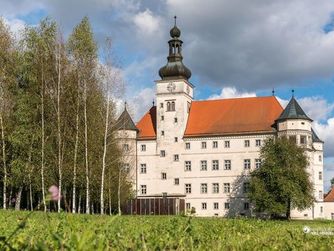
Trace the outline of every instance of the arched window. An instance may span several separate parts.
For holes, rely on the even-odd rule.
[[[171,111],[175,111],[175,102],[172,102],[171,107]]]
[[[167,102],[167,111],[171,111],[171,106],[170,102]]]

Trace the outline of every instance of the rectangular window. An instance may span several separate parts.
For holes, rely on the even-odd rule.
[[[227,210],[230,208],[230,203],[224,203],[224,209]]]
[[[261,166],[261,159],[255,159],[255,166],[256,168],[260,168]]]
[[[219,192],[219,183],[213,183],[212,186],[212,191],[214,194],[218,194]]]
[[[176,118],[174,118],[174,123],[177,123],[178,121],[178,119]]]
[[[178,142],[178,137],[175,137],[174,140],[174,142]]]
[[[250,190],[250,183],[248,182],[244,182],[243,187],[243,193],[248,193]]]
[[[201,147],[202,149],[206,149],[207,147],[206,142],[201,142]]]
[[[206,160],[202,160],[201,163],[201,169],[199,170],[203,171],[207,171],[207,161]]]
[[[187,149],[190,149],[190,143],[188,141],[185,145],[186,150]]]
[[[164,121],[164,116],[161,116],[161,121]]]
[[[179,161],[179,155],[177,154],[175,155],[174,156],[174,161]]]
[[[179,185],[179,178],[175,178],[174,181],[174,185]]]
[[[201,192],[202,194],[206,194],[207,192],[207,183],[202,183],[201,186]]]
[[[320,213],[323,213],[323,207],[321,205],[320,209]]]
[[[188,114],[190,111],[191,103],[189,102],[187,102],[187,110]]]
[[[218,148],[218,141],[213,141],[213,148]]]
[[[319,180],[322,180],[322,172],[320,170],[319,175]]]
[[[244,210],[248,210],[249,208],[249,204],[250,203],[246,202],[244,204]]]
[[[224,160],[224,170],[231,170],[231,160]]]
[[[219,203],[218,202],[214,202],[213,204],[213,208],[214,210],[218,210],[219,208]]]
[[[212,160],[212,170],[219,170],[219,160]]]
[[[258,139],[256,141],[256,147],[260,147],[261,145],[261,141],[262,140]]]
[[[185,193],[187,194],[191,194],[191,184],[185,184]]]
[[[230,141],[225,141],[224,144],[225,149],[226,148],[230,148]]]
[[[319,155],[319,162],[322,162],[322,155]]]
[[[147,186],[145,185],[141,185],[141,193],[142,195],[146,195],[147,193]]]
[[[206,210],[207,208],[207,203],[203,202],[205,203],[202,203],[202,210]]]
[[[160,103],[160,108],[163,108],[164,104],[163,106],[163,103]]]
[[[161,150],[160,153],[160,157],[165,157],[166,155],[166,154],[165,150]]]
[[[244,143],[244,147],[250,147],[250,140],[245,140]]]
[[[141,145],[141,151],[145,152],[146,150],[146,145]]]
[[[244,159],[244,168],[245,170],[249,170],[251,167],[251,160],[249,159]]]
[[[230,193],[230,183],[224,183],[224,193]]]
[[[147,169],[146,164],[141,164],[140,171],[141,174],[146,174],[147,173]]]
[[[185,161],[185,171],[191,171],[191,161]]]
[[[186,209],[189,210],[191,209],[191,204],[190,203],[186,203]]]
[[[164,136],[165,134],[165,132],[163,131],[161,131],[161,136]]]
[[[306,138],[307,140],[306,136],[302,135],[300,137],[300,144],[304,145],[308,142],[307,141]]]
[[[167,178],[167,174],[164,172],[162,173],[161,174],[161,178],[164,180],[168,179]]]
[[[323,198],[323,194],[322,190],[319,190],[319,200],[322,200]]]

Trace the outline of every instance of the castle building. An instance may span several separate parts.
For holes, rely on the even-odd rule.
[[[312,119],[307,116],[293,96],[284,110],[275,96],[225,99],[198,101],[194,100],[194,85],[190,82],[191,72],[183,63],[182,48],[183,43],[180,39],[181,30],[175,25],[170,32],[168,63],[159,70],[160,80],[156,81],[156,102],[135,126],[126,108],[118,121],[122,126],[119,133],[127,157],[124,161],[126,166],[129,170],[137,198],[157,198],[166,197],[184,200],[186,210],[194,208],[197,216],[221,216],[252,215],[252,208],[246,194],[249,188],[249,175],[251,171],[261,166],[260,150],[266,138],[286,136],[305,148],[310,162],[307,168],[314,187],[314,196],[317,200],[311,208],[302,212],[295,210],[290,214],[294,218],[308,219],[329,217],[330,212],[324,210],[323,193],[323,143],[312,128]]]

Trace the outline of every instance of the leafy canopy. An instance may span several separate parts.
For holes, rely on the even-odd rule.
[[[261,167],[255,170],[251,173],[249,198],[255,205],[257,212],[264,212],[276,216],[284,214],[289,218],[291,209],[295,208],[302,210],[310,207],[314,201],[313,192],[313,187],[307,171],[308,159],[305,150],[294,143],[285,138],[279,138],[277,139],[268,139],[261,150],[261,155],[262,163]]]

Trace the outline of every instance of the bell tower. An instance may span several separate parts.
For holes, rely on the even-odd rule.
[[[187,122],[191,104],[193,100],[193,94],[194,86],[188,81],[191,76],[191,72],[183,63],[182,48],[183,42],[180,38],[181,32],[176,23],[176,16],[175,19],[174,26],[170,31],[171,38],[168,42],[169,48],[169,53],[167,59],[167,64],[160,69],[159,73],[161,80],[156,81],[157,118],[157,153],[160,157],[157,162],[157,166],[161,172],[167,174],[167,179],[162,182],[173,182],[176,177],[174,177],[179,171],[179,162],[183,160],[180,154],[184,148],[183,137]],[[163,193],[166,192],[170,193],[179,191],[159,191]],[[171,183],[170,186],[161,186],[164,187],[176,187]]]

